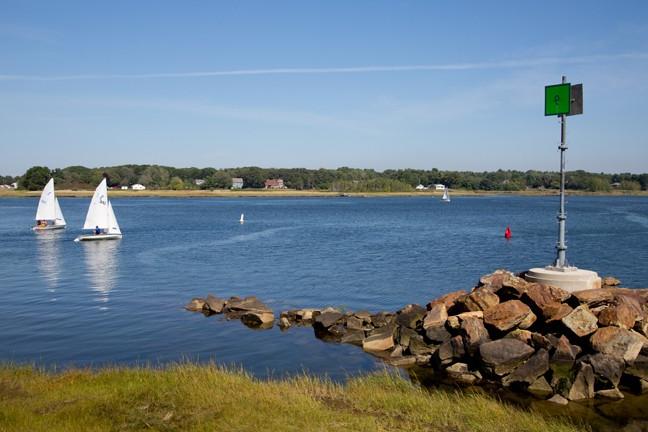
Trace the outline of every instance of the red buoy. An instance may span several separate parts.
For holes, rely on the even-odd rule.
[[[512,236],[512,234],[509,226],[507,226],[505,230],[504,236],[508,241]]]

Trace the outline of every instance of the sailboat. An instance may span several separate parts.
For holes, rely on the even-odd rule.
[[[243,212],[240,216],[240,221],[239,219],[240,224],[244,224],[245,220],[244,219],[244,215]]]
[[[66,225],[61,209],[55,194],[54,183],[54,179],[51,178],[43,190],[39,202],[35,219],[37,221],[37,225],[32,228],[35,231],[46,230],[63,229]]]
[[[78,236],[74,242],[83,241],[110,240],[121,239],[122,235],[111,204],[108,199],[106,179],[104,178],[96,189],[91,201],[85,221],[83,230],[94,230],[93,234]]]
[[[443,203],[444,202],[449,203],[450,201],[449,192],[448,194],[448,189],[447,186],[444,190],[444,193],[441,199]]]

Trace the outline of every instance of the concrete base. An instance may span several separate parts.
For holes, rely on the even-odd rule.
[[[569,292],[601,288],[601,279],[596,272],[579,269],[575,267],[558,268],[551,266],[543,268],[532,268],[525,274],[525,279],[530,282],[556,286],[561,288]]]

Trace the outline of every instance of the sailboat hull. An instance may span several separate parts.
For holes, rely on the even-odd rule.
[[[99,234],[97,235],[92,234],[88,235],[83,235],[79,236],[74,240],[75,242],[86,241],[112,240],[117,240],[122,238],[122,234]]]
[[[32,227],[32,231],[47,231],[52,230],[65,229],[66,225],[48,225],[44,227],[38,226],[36,226]]]

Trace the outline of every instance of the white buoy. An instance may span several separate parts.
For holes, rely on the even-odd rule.
[[[244,214],[242,213],[241,212],[240,221],[239,220],[240,224],[244,224],[245,220],[244,219]]]

